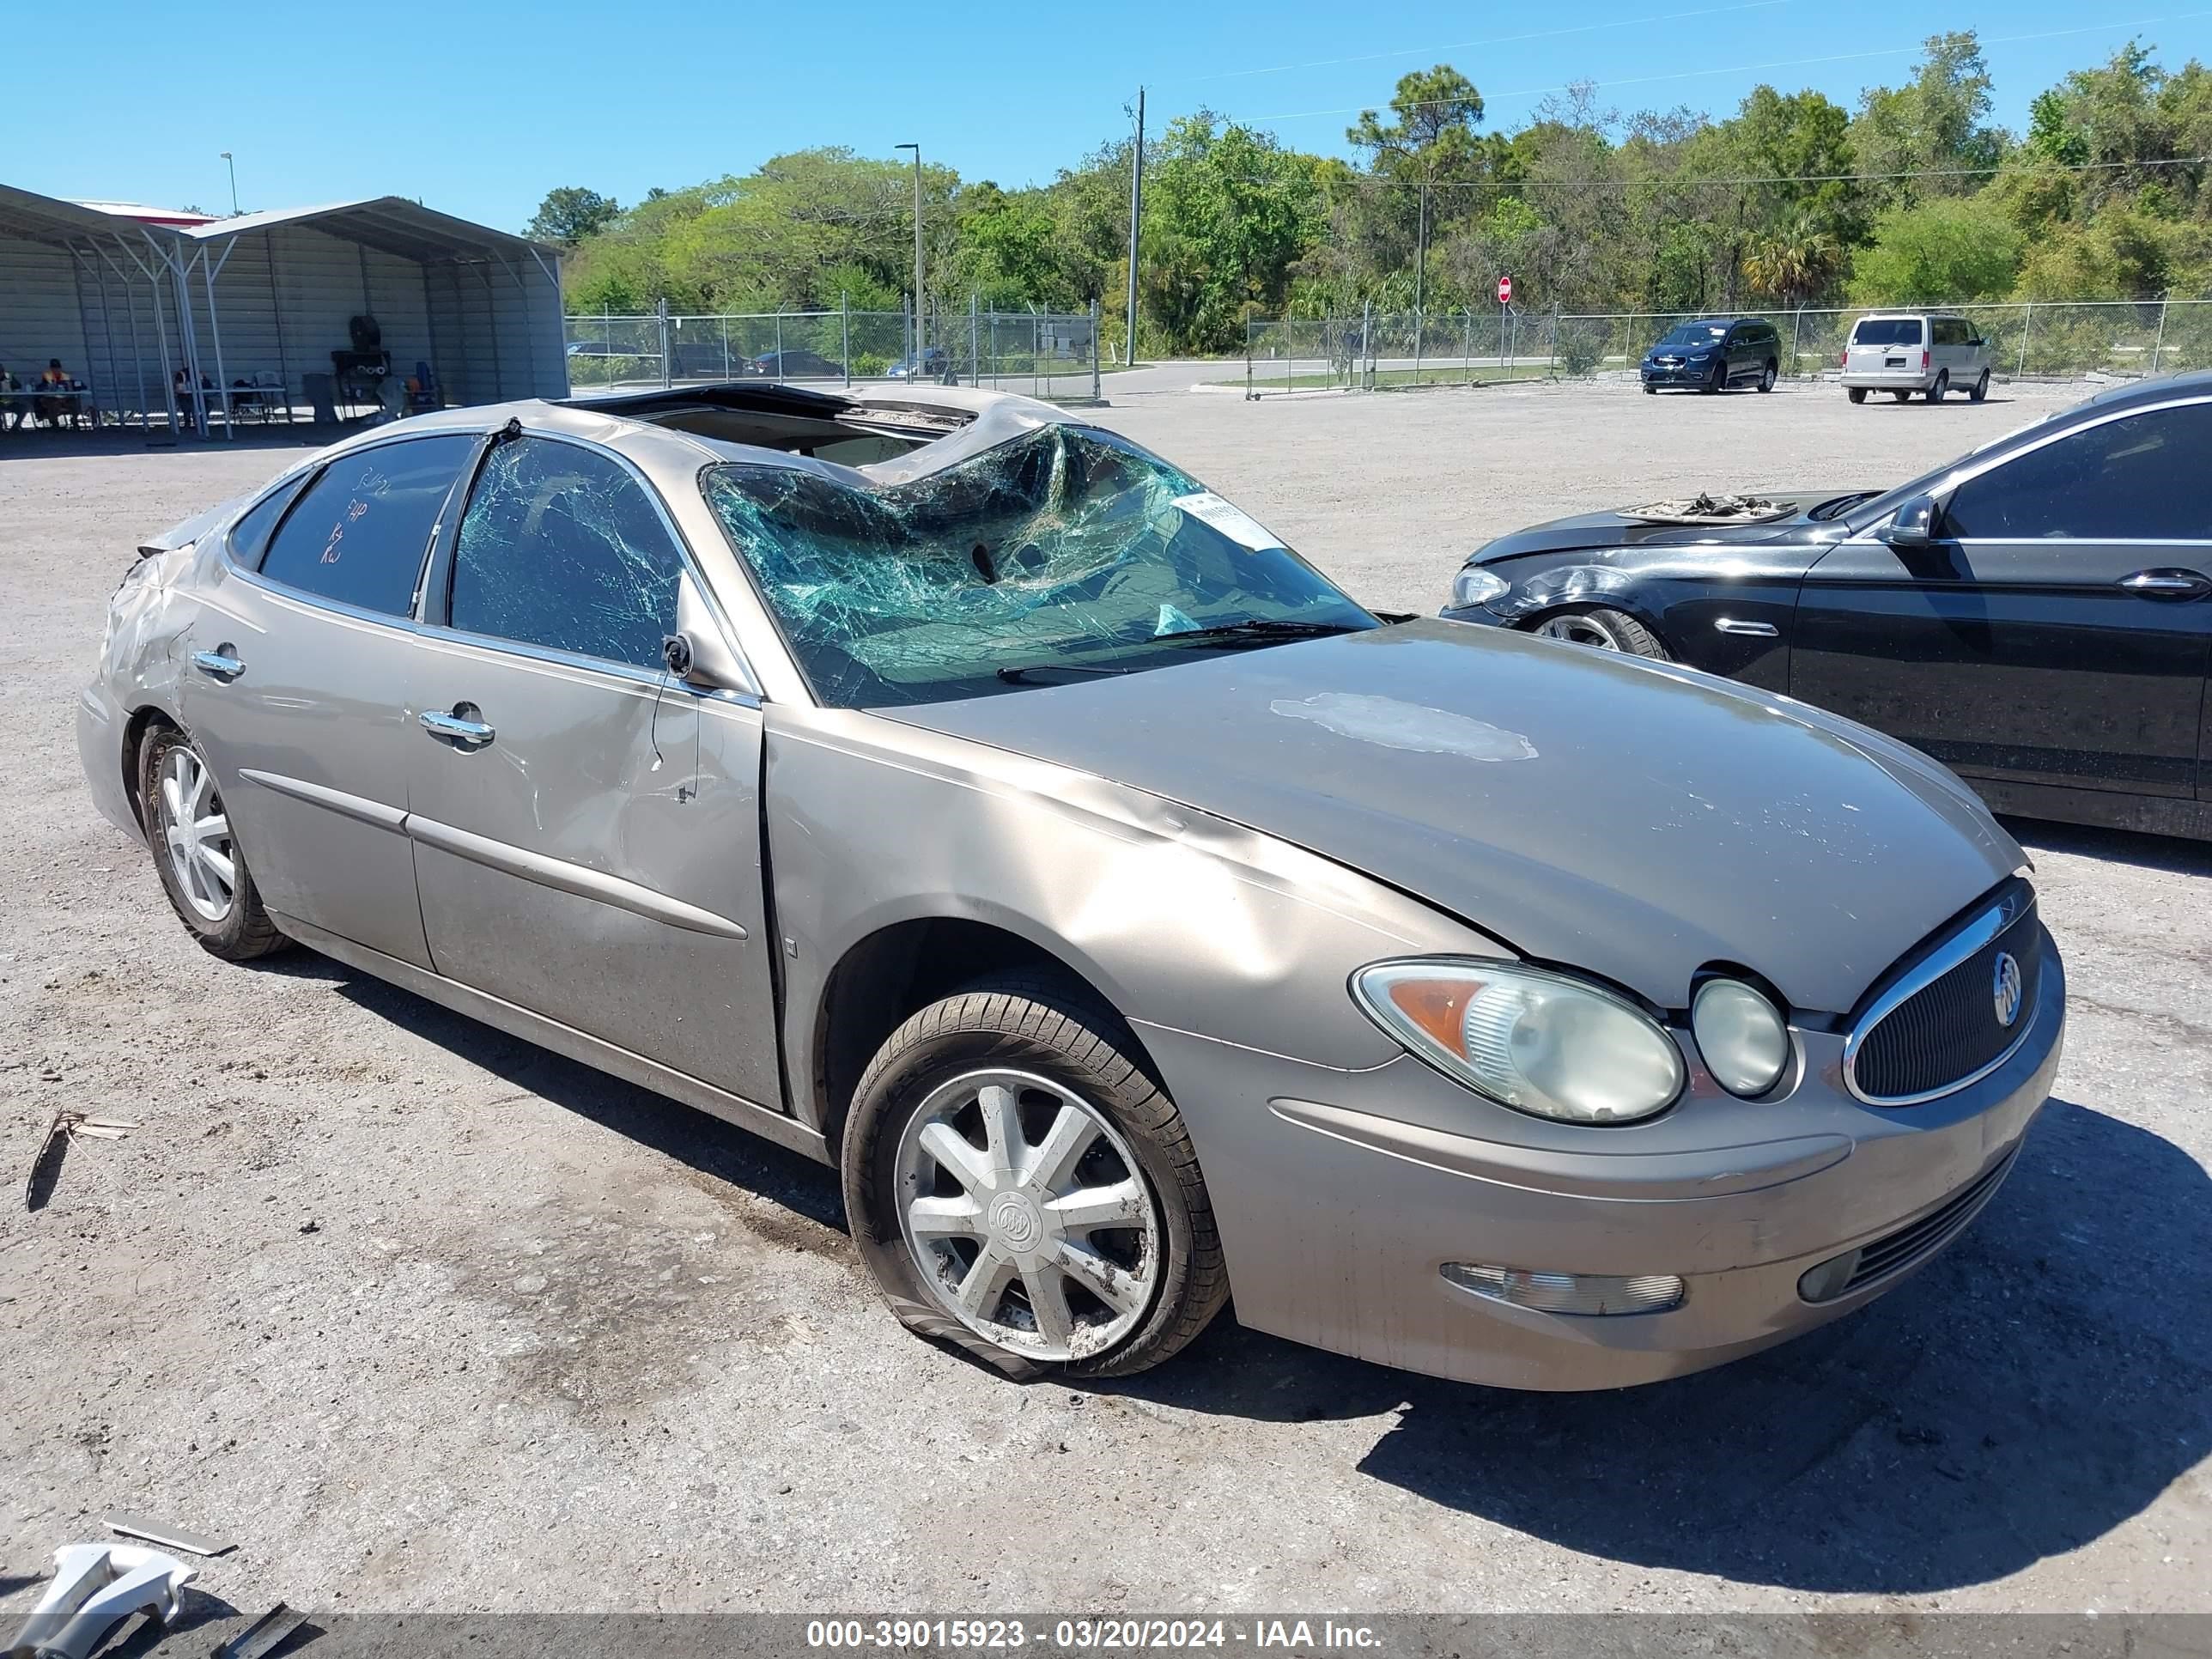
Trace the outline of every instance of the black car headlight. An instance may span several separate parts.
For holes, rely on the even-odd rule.
[[[1510,586],[1499,577],[1477,566],[1470,565],[1462,568],[1454,578],[1451,592],[1451,603],[1454,607],[1465,608],[1482,605],[1507,593]]]

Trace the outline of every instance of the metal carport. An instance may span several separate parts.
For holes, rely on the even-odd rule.
[[[349,347],[349,319],[362,313],[376,318],[394,375],[428,365],[442,404],[485,403],[568,392],[556,252],[528,239],[455,218],[396,196],[258,213],[183,227],[153,224],[0,185],[0,364],[34,373],[54,356],[89,383],[102,410],[177,427],[173,384],[179,368],[199,403],[199,430],[209,431],[210,416],[234,426],[233,388],[270,380],[283,388],[283,408],[306,402],[304,376],[332,371],[331,352]]]
[[[394,374],[410,375],[418,362],[429,365],[445,404],[475,404],[568,393],[557,253],[528,239],[452,217],[397,196],[259,213],[186,228],[177,238],[194,304],[194,334],[217,365],[218,388],[271,371],[295,394],[305,374],[330,372],[331,353],[349,344],[348,319],[361,313],[376,318]]]

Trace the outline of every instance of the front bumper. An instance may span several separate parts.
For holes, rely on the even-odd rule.
[[[1990,1198],[2050,1088],[2063,1043],[2063,967],[2050,950],[2030,1036],[2001,1069],[1972,1087],[1915,1109],[1863,1107],[1842,1086],[1840,1033],[1798,1032],[1804,1069],[1786,1100],[1760,1104],[1724,1097],[1694,1066],[1691,1095],[1650,1125],[1559,1133],[1548,1124],[1508,1141],[1509,1118],[1409,1056],[1364,1072],[1338,1072],[1148,1026],[1141,1033],[1183,1110],[1204,1167],[1242,1323],[1310,1345],[1445,1378],[1527,1389],[1577,1390],[1632,1385],[1693,1372],[1774,1345],[1867,1304],[1937,1255]],[[1564,1273],[1680,1275],[1686,1289],[1679,1304],[1663,1312],[1588,1317],[1531,1311],[1455,1286],[1440,1272],[1450,1261]],[[1942,1210],[1984,1176],[1991,1177],[1923,1247],[1892,1257],[1881,1275],[1817,1306],[1799,1296],[1800,1277],[1848,1249],[1886,1242]]]
[[[123,770],[125,722],[102,685],[95,682],[81,690],[76,720],[77,745],[82,770],[94,805],[109,822],[135,838],[143,835],[130,801]]]
[[[1639,366],[1640,379],[1648,386],[1695,388],[1709,384],[1713,377],[1716,363],[1709,362],[1705,363],[1669,366],[1644,363]]]

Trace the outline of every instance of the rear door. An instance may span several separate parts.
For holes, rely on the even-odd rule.
[[[1899,550],[1868,538],[1842,543],[1814,566],[1802,588],[1791,657],[1791,694],[1893,733],[1971,777],[2188,799],[2197,792],[2208,662],[2212,660],[2212,526],[2202,480],[2212,443],[2212,399],[2123,414],[2068,432],[1986,466],[1948,491],[1933,547]]]
[[[774,1109],[781,1109],[760,843],[761,715],[757,697],[694,690],[665,672],[660,644],[675,629],[678,588],[690,566],[681,540],[647,482],[613,452],[566,438],[530,434],[499,441],[487,453],[453,538],[434,562],[424,612],[434,623],[414,661],[411,702],[418,714],[404,737],[417,884],[432,961],[438,973]]]
[[[278,491],[241,518],[191,631],[184,719],[213,769],[233,829],[270,911],[422,967],[429,960],[416,904],[413,858],[404,829],[410,728],[404,702],[416,634],[411,615],[427,554],[449,497],[483,440],[473,433],[395,441],[349,451],[295,492]]]

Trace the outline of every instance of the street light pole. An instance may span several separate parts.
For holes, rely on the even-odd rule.
[[[894,148],[914,152],[915,181],[915,269],[914,282],[915,340],[914,378],[918,381],[923,375],[924,317],[924,273],[921,157],[918,143],[900,143]]]
[[[233,216],[239,216],[240,210],[235,177],[235,167],[232,152],[226,151],[219,153],[228,167],[230,187],[233,206]]]

